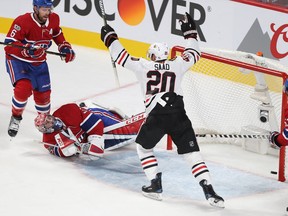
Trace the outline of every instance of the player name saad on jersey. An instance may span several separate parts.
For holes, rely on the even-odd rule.
[[[170,70],[170,65],[169,64],[161,63],[158,63],[154,64],[155,71],[156,70]]]

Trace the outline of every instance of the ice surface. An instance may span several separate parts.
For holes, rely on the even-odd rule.
[[[33,99],[31,97],[24,114],[19,133],[16,138],[10,140],[7,134],[7,127],[10,119],[11,97],[13,90],[5,67],[4,52],[1,47],[0,54],[1,70],[0,91],[0,215],[7,216],[28,215],[33,216],[68,215],[72,216],[87,215],[106,215],[135,216],[158,215],[173,216],[177,215],[214,216],[218,215],[225,216],[270,216],[285,215],[285,210],[288,203],[288,188],[287,183],[281,183],[276,180],[278,176],[269,174],[271,170],[277,171],[278,161],[276,157],[258,154],[245,151],[238,146],[226,144],[201,144],[200,148],[210,170],[216,192],[225,198],[225,209],[217,209],[210,206],[206,201],[200,187],[192,176],[190,169],[181,157],[174,151],[165,151],[163,141],[158,147],[155,153],[158,159],[159,167],[163,173],[163,202],[151,200],[142,196],[141,191],[142,185],[149,183],[142,171],[135,149],[135,145],[131,145],[118,150],[108,152],[104,159],[98,160],[87,157],[68,159],[57,158],[49,154],[40,143],[41,135],[34,127],[33,121],[36,116]],[[90,99],[105,106],[115,106],[120,108],[129,115],[136,114],[144,110],[140,89],[133,73],[118,67],[118,71],[121,85],[120,89],[115,86],[113,71],[108,52],[77,46],[73,46],[77,55],[74,62],[67,64],[57,56],[49,55],[48,60],[52,83],[52,111],[65,103],[74,102]],[[0,35],[2,42],[5,35]]]

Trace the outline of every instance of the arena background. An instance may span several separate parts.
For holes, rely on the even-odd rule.
[[[178,21],[186,11],[191,13],[196,21],[198,28],[199,37],[201,41],[200,46],[219,49],[237,50],[255,53],[258,51],[263,51],[265,57],[279,60],[283,65],[288,65],[288,54],[287,37],[288,25],[287,6],[277,10],[277,7],[267,7],[267,4],[257,5],[245,4],[240,0],[231,1],[227,0],[163,0],[159,1],[147,0],[104,0],[108,22],[116,31],[122,42],[127,48],[132,55],[145,56],[149,44],[158,41],[166,42],[171,46],[185,43],[182,39],[180,28]],[[91,0],[54,0],[55,9],[53,10],[61,16],[61,25],[65,33],[67,40],[74,44],[101,49],[106,49],[100,39],[100,30],[103,23],[98,0],[93,1]],[[0,14],[0,33],[6,34],[14,18],[21,14],[32,11],[32,0],[12,0],[8,1],[1,1]]]

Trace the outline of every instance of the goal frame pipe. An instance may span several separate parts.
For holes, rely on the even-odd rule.
[[[211,60],[232,65],[251,70],[264,73],[265,74],[271,75],[282,78],[283,84],[288,77],[288,75],[284,72],[272,69],[268,69],[260,66],[256,66],[248,63],[241,62],[236,60],[225,58],[204,52],[201,53],[201,58],[205,58]],[[285,169],[280,169],[283,163],[284,165],[285,161],[285,155],[286,147],[284,146],[280,148],[279,161],[278,178],[278,182],[279,181],[283,182],[286,181],[284,170]],[[287,102],[287,98],[286,94],[282,93],[282,103],[281,122],[281,126],[280,131],[284,131],[283,130],[285,126],[285,111],[288,107]],[[182,53],[183,52],[185,48],[181,46],[174,46],[171,50],[171,58],[175,57],[177,53],[178,52]],[[173,143],[171,138],[168,134],[167,137],[167,145],[166,149],[168,150],[172,150],[173,148]]]

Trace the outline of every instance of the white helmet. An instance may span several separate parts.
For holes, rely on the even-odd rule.
[[[151,44],[147,52],[147,57],[151,59],[152,55],[156,56],[155,57],[155,61],[167,60],[169,53],[169,49],[167,44],[165,43],[155,43]]]

